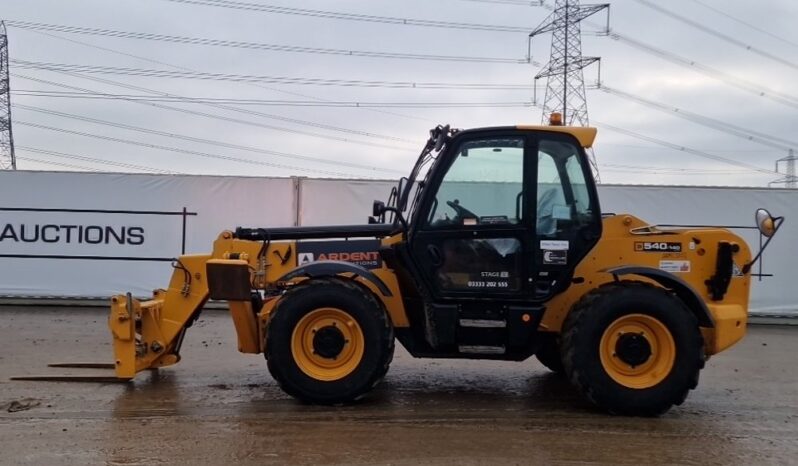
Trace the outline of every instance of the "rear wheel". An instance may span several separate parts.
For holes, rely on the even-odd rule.
[[[384,376],[392,359],[394,347],[393,329],[385,312],[372,294],[351,281],[335,278],[309,280],[291,289],[280,300],[272,314],[268,327],[266,355],[270,372],[286,393],[307,402],[323,404],[335,404],[349,402],[359,399],[374,387]]]
[[[613,413],[631,415],[658,415],[664,413],[673,405],[682,403],[690,390],[697,386],[699,371],[704,365],[703,340],[695,317],[676,296],[664,289],[640,282],[621,282],[603,286],[589,293],[577,303],[564,323],[561,346],[565,372],[573,384],[578,388],[596,405]]]

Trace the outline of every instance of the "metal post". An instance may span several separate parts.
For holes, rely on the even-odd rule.
[[[187,222],[187,214],[188,212],[186,207],[183,207],[182,212],[182,234],[181,251],[181,255],[185,255],[186,249],[186,244]]]

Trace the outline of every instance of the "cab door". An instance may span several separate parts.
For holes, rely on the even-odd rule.
[[[436,173],[429,180],[429,192],[425,192],[414,223],[411,244],[413,259],[436,301],[488,298],[516,300],[528,295],[529,265],[534,262],[530,233],[534,225],[528,211],[529,200],[534,196],[533,169],[535,158],[529,156],[533,151],[530,138],[518,131],[498,131],[457,138],[453,147],[435,167]]]
[[[535,139],[536,171],[536,197],[534,205],[535,219],[532,270],[532,296],[537,300],[545,301],[569,287],[575,268],[599,240],[602,230],[601,214],[595,185],[584,150],[572,136],[551,132],[538,132]]]

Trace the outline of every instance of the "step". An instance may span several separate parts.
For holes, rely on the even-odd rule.
[[[484,354],[503,354],[506,352],[505,347],[501,346],[491,346],[469,345],[462,345],[458,347],[459,353]]]
[[[484,328],[506,328],[506,320],[479,319],[459,319],[459,324],[461,327]]]

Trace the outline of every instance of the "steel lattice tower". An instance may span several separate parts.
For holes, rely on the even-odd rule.
[[[16,170],[16,162],[13,138],[11,116],[10,83],[9,72],[9,56],[8,41],[5,23],[0,21],[0,170]]]
[[[784,184],[785,187],[794,189],[798,183],[798,177],[796,174],[796,162],[798,159],[791,148],[787,157],[780,159],[776,161],[776,172],[781,174],[780,167],[782,163],[786,163],[786,172],[784,177],[769,183],[769,186],[775,184]]]
[[[600,57],[583,57],[581,50],[581,32],[580,21],[602,10],[609,8],[609,4],[579,6],[579,0],[556,0],[554,10],[544,22],[530,33],[530,38],[548,32],[552,32],[551,48],[549,61],[535,77],[535,81],[542,78],[548,78],[543,108],[543,123],[546,124],[551,113],[558,112],[562,114],[562,120],[564,125],[585,126],[589,124],[583,69],[589,65],[600,60]],[[591,163],[597,179],[599,172],[591,151]]]

